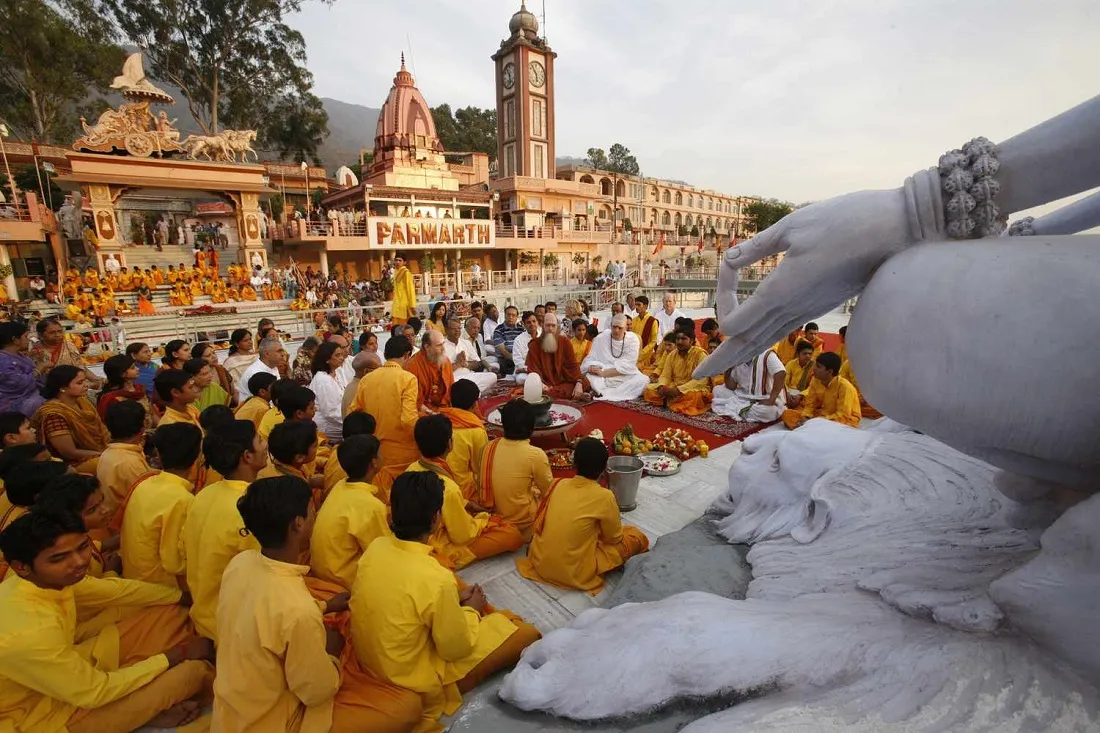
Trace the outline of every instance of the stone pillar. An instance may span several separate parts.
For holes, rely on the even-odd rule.
[[[13,272],[11,272],[3,278],[3,285],[8,294],[8,298],[12,300],[19,300],[16,281]],[[10,269],[12,266],[7,244],[0,244],[0,265]]]
[[[104,263],[112,255],[122,266],[126,266],[126,258],[121,246],[121,234],[118,230],[118,224],[113,196],[109,186],[102,184],[91,184],[89,188],[89,199],[91,206],[95,231],[98,241],[98,247],[96,253],[97,263],[100,271],[104,271]],[[58,262],[58,267],[61,272],[67,263]]]
[[[539,249],[539,266],[540,282],[540,286],[545,287],[546,283],[546,276],[544,260],[545,253],[545,249]]]
[[[265,270],[269,266],[267,252],[261,239],[259,197],[256,193],[243,192],[232,196],[237,204],[236,213],[239,236],[238,262],[245,264],[250,273],[253,267],[252,260],[254,254],[259,254]]]
[[[463,286],[462,269],[462,252],[459,248],[455,254],[456,271],[455,284],[455,291],[461,294],[464,292]]]
[[[329,266],[327,252],[326,248],[319,251],[319,265],[321,273],[325,278],[328,278],[329,272]]]

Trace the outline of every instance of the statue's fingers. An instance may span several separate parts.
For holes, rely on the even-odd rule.
[[[739,285],[739,268],[731,263],[723,262],[719,265],[718,282],[718,288],[716,298],[716,309],[718,320],[723,322],[738,306],[737,290]]]
[[[725,262],[735,267],[745,267],[765,258],[789,250],[790,244],[785,236],[787,228],[783,221],[775,224],[746,242],[740,243],[728,249],[725,255]]]

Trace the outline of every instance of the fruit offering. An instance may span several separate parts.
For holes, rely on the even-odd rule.
[[[615,453],[628,455],[632,455],[646,452],[652,449],[652,444],[636,435],[633,430],[631,424],[626,424],[623,428],[616,432],[613,438],[612,444],[612,448]]]
[[[695,440],[686,430],[675,428],[668,428],[658,433],[653,442],[653,449],[665,452],[685,460],[697,454],[705,458],[709,453],[709,447],[703,440]]]

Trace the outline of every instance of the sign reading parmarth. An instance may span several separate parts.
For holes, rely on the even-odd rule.
[[[495,247],[495,231],[490,220],[404,218],[390,218],[370,217],[367,229],[371,247],[437,247],[441,246],[470,247]]]

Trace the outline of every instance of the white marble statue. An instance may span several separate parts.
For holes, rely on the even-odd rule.
[[[860,295],[847,334],[848,354],[867,399],[891,418],[919,430],[858,430],[815,419],[794,432],[767,433],[748,439],[730,474],[728,493],[713,506],[721,533],[732,542],[747,542],[754,577],[744,601],[691,592],[652,603],[588,611],[529,648],[501,688],[501,697],[519,707],[582,720],[639,714],[682,698],[742,694],[745,701],[688,725],[686,733],[730,731],[1079,731],[1100,729],[1100,634],[1095,633],[1100,584],[1100,407],[1090,346],[1100,341],[1092,294],[1100,274],[1100,237],[1064,236],[1095,224],[1100,203],[1092,198],[1017,227],[1019,236],[1000,237],[1008,215],[1100,186],[1100,101],[1098,97],[996,146],[979,137],[893,190],[859,192],[805,207],[726,254],[719,277],[718,314],[726,340],[697,370],[696,377],[711,376],[754,357],[796,326]],[[787,257],[743,305],[736,302],[737,270],[782,251]]]
[[[261,209],[260,214],[260,225],[261,239],[268,239],[268,234],[269,220],[266,211]]]
[[[1096,647],[1090,615],[1100,602],[1096,545],[1081,540],[1100,517],[1100,497],[1075,506],[1039,535],[1060,507],[1050,502],[1018,504],[996,490],[993,468],[921,434],[857,430],[819,418],[792,432],[764,433],[747,439],[742,457],[730,467],[729,492],[715,503],[720,533],[733,542],[750,542],[754,579],[743,602],[701,593],[680,594],[659,602],[591,610],[527,650],[499,694],[516,706],[580,720],[636,715],[684,698],[742,693],[750,700],[692,723],[684,733],[723,733],[733,731],[1089,730],[1100,724]],[[1068,624],[1080,630],[1081,646],[1068,650],[1042,639]],[[1037,645],[1014,630],[1033,627]]]

